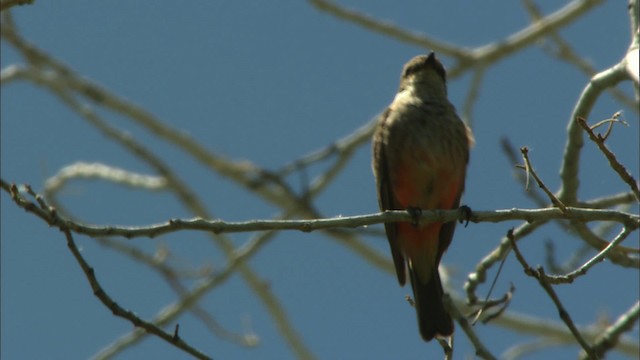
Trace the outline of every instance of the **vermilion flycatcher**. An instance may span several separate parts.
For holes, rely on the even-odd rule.
[[[429,56],[418,56],[412,59],[404,66],[397,95],[387,109],[380,116],[373,140],[373,168],[376,181],[380,210],[409,210],[415,217],[421,209],[453,209],[458,207],[465,184],[466,171],[472,134],[457,115],[454,106],[447,100],[446,75],[443,67],[432,52]],[[416,221],[384,224],[400,286],[406,282],[405,261],[407,261],[421,336],[428,342],[435,336],[450,336],[453,332],[453,322],[442,302],[443,291],[438,268],[442,256],[452,240],[456,222],[434,222],[419,226]]]

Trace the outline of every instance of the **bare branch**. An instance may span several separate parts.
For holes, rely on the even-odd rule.
[[[478,297],[476,294],[477,287],[486,280],[486,273],[491,267],[508,255],[511,248],[510,239],[505,236],[501,240],[498,246],[481,260],[476,266],[475,271],[470,273],[464,286],[469,305],[475,305],[478,301]],[[513,232],[513,238],[517,240],[528,235],[547,222],[541,220],[540,222],[528,223],[524,223],[517,227]]]
[[[549,198],[553,204],[564,212],[568,211],[566,206],[548,189],[544,183],[539,177],[533,168],[530,162],[528,154],[528,148],[522,146],[521,152],[525,161],[525,169],[527,173],[532,175],[536,181],[538,185],[545,193]]]
[[[142,328],[147,332],[153,334],[180,349],[199,359],[212,359],[182,340],[178,335],[177,331],[172,335],[166,332],[154,324],[141,319],[132,311],[126,310],[119,305],[107,294],[99,283],[95,275],[94,270],[85,260],[76,246],[70,231],[67,229],[61,228],[65,235],[67,240],[67,244],[74,257],[82,269],[92,289],[95,296],[115,315],[123,318],[129,321],[136,327]]]
[[[640,28],[638,19],[640,15],[640,5],[638,0],[629,0],[628,11],[629,9],[630,23],[631,43],[629,47],[629,50],[624,60],[628,74],[634,83],[636,92],[636,100],[638,99],[640,71],[639,68],[639,59],[640,55],[639,51],[640,47]]]
[[[564,307],[551,285],[542,267],[535,269],[531,268],[519,250],[514,239],[512,230],[510,230],[507,236],[509,239],[517,259],[521,264],[526,274],[537,279],[541,286],[545,290],[556,306],[558,310],[560,318],[563,320],[585,352],[589,355],[590,359],[598,359],[598,357],[593,349],[585,340],[582,335],[573,322],[569,314]]]
[[[358,11],[345,8],[335,2],[326,0],[310,0],[311,5],[322,11],[329,13],[339,18],[356,24],[373,31],[387,35],[400,41],[420,46],[427,49],[431,49],[441,54],[461,58],[467,56],[465,52],[458,47],[435,39],[424,34],[412,33],[388,22],[375,19]]]
[[[169,265],[166,260],[168,250],[164,248],[159,249],[155,254],[149,254],[135,247],[129,243],[101,237],[96,239],[100,244],[127,256],[136,261],[158,272],[175,292],[182,298],[188,297],[190,290],[180,282],[180,278],[187,278],[205,282],[212,276],[218,276],[218,273],[207,267],[203,269],[181,270]],[[224,328],[211,314],[198,303],[194,301],[182,309],[190,312],[196,317],[216,336],[242,346],[253,347],[258,346],[259,338],[253,333],[237,334]],[[114,354],[123,350],[128,345],[133,345],[137,341],[125,342],[118,341],[119,347],[112,345],[100,351],[105,353],[113,350]],[[164,320],[159,314],[155,317],[160,321],[154,321],[155,324],[167,324],[172,321]],[[134,330],[130,335],[139,334],[133,340],[142,339],[145,334]],[[259,235],[263,237],[269,236],[267,231]],[[242,258],[245,260],[250,256],[243,254]],[[222,280],[216,282],[221,285],[227,277]],[[250,255],[257,251],[251,251]],[[127,338],[126,334],[123,338]]]
[[[582,57],[575,53],[570,44],[562,38],[558,31],[553,31],[548,36],[556,46],[555,50],[548,47],[548,51],[558,58],[576,67],[586,75],[591,78],[597,72],[593,65]],[[611,93],[618,101],[636,112],[639,111],[635,101],[624,94],[620,89],[613,87],[609,89]],[[525,0],[523,3],[535,21],[543,19],[543,15],[532,0]]]
[[[510,55],[529,46],[545,36],[571,23],[602,2],[602,0],[574,0],[555,12],[548,15],[544,18],[513,34],[504,39],[501,39],[493,43],[482,46],[473,50],[470,58],[460,62],[460,64],[450,69],[449,72],[453,78],[467,68],[467,60],[471,63],[483,63],[485,66],[497,62]]]
[[[462,329],[474,346],[476,350],[476,355],[481,358],[486,359],[497,359],[491,353],[484,345],[476,334],[473,328],[465,316],[462,315],[453,302],[448,294],[443,294],[443,302],[446,309],[456,321]]]
[[[579,203],[579,207],[590,208],[606,208],[620,205],[625,204],[635,204],[637,201],[633,192],[629,192],[625,193],[622,193],[605,196],[601,198],[597,198],[592,200],[584,201]]]
[[[149,174],[121,169],[117,165],[74,163],[63,168],[45,184],[44,197],[26,185],[13,185],[0,178],[0,185],[18,207],[65,233],[70,248],[95,291],[99,286],[93,272],[76,248],[73,236],[85,234],[144,264],[162,276],[177,294],[175,301],[157,314],[149,324],[156,327],[173,341],[181,341],[176,319],[189,310],[216,335],[247,345],[254,345],[260,339],[250,331],[246,336],[237,336],[218,325],[212,315],[197,304],[203,297],[238,272],[265,307],[277,329],[299,359],[314,358],[289,321],[284,307],[247,261],[281,231],[318,231],[356,253],[375,267],[392,274],[393,268],[387,255],[377,250],[365,237],[382,235],[381,225],[364,230],[367,225],[414,220],[406,211],[399,211],[339,217],[325,217],[315,202],[318,196],[334,182],[351,161],[358,150],[369,141],[376,120],[372,121],[343,138],[272,171],[250,161],[239,161],[222,156],[135,104],[93,82],[24,39],[18,33],[8,11],[3,13],[1,37],[24,57],[26,64],[6,66],[0,73],[1,85],[23,80],[45,89],[109,139],[151,167]],[[604,332],[602,326],[576,327],[551,285],[569,283],[584,274],[605,258],[618,267],[640,268],[640,249],[622,246],[623,241],[640,228],[640,216],[634,213],[638,200],[638,185],[628,171],[623,177],[633,190],[590,200],[578,199],[579,170],[583,139],[577,118],[587,117],[605,89],[611,88],[615,95],[621,91],[612,87],[624,80],[631,79],[638,95],[638,0],[629,0],[632,43],[618,64],[592,77],[577,102],[569,122],[561,172],[562,189],[554,193],[544,183],[534,169],[525,148],[523,154],[527,171],[543,190],[530,193],[539,209],[508,209],[474,212],[468,220],[478,223],[487,222],[522,221],[517,229],[503,237],[468,276],[465,288],[469,306],[456,297],[445,297],[446,305],[474,347],[479,358],[495,359],[462,312],[472,313],[481,307],[504,305],[494,311],[478,313],[480,320],[539,337],[539,341],[516,348],[514,352],[535,350],[537,346],[580,343],[588,357],[602,356],[613,347],[634,357],[639,353],[637,341],[622,335],[638,322],[639,304],[634,305]],[[311,5],[320,11],[403,42],[434,50],[454,60],[448,74],[452,79],[469,70],[473,71],[470,88],[462,109],[466,121],[470,123],[478,91],[483,84],[485,71],[500,61],[548,37],[554,42],[556,55],[589,74],[596,71],[558,34],[560,30],[603,2],[599,0],[574,0],[544,18],[528,1],[534,20],[519,31],[473,49],[446,42],[429,35],[415,32],[328,0],[310,0]],[[56,201],[64,186],[75,179],[94,179],[150,191],[170,191],[196,218],[173,219],[162,223],[131,227],[96,224],[69,215],[62,202]],[[169,143],[214,172],[230,180],[240,188],[279,208],[280,214],[271,219],[228,222],[211,215],[197,192],[190,188],[161,156],[99,115],[102,110],[115,112],[161,141]],[[512,247],[530,275],[535,277],[553,301],[563,322],[506,311],[513,289],[500,299],[478,300],[477,289],[484,282],[489,269],[505,259]],[[197,230],[209,235],[225,256],[224,268],[187,277],[165,259],[158,262],[151,254],[135,250],[139,241],[117,241],[103,237],[148,238]],[[581,237],[574,255],[583,255],[577,263],[556,272],[564,275],[547,275],[542,268],[530,269],[515,242],[531,234],[550,221],[557,223],[571,235]],[[138,327],[95,355],[97,359],[109,358],[154,332]],[[420,224],[468,219],[460,210],[424,210],[420,219]],[[226,233],[253,232],[244,246],[235,246]],[[439,340],[447,358],[454,358],[452,338]],[[32,1],[2,0],[0,11],[16,4]],[[306,178],[311,168],[320,165],[324,168],[313,178]],[[298,175],[302,191],[291,185],[291,177]],[[615,156],[601,149],[615,169]],[[603,147],[607,136],[596,136],[598,147]],[[183,286],[184,279],[197,281],[195,286]],[[628,104],[634,102],[627,97],[618,96]],[[116,303],[107,296],[102,303]],[[511,149],[512,165],[517,162]]]
[[[236,250],[232,256],[228,259],[224,267],[213,276],[208,277],[199,282],[190,292],[183,294],[176,302],[168,305],[157,314],[153,321],[154,324],[164,325],[173,321],[182,313],[193,306],[200,299],[207,294],[213,289],[224,283],[245,261],[256,253],[265,242],[274,235],[268,232],[263,235],[243,248]],[[103,349],[92,358],[97,359],[105,359],[109,358],[123,349],[136,343],[142,339],[144,333],[136,330],[130,333],[125,335],[107,347]],[[287,324],[280,324],[278,326],[287,327]]]
[[[37,214],[52,226],[63,226],[75,232],[91,236],[121,236],[126,238],[145,237],[154,237],[179,230],[197,230],[218,233],[264,231],[269,230],[297,230],[305,232],[336,228],[350,228],[389,222],[412,221],[411,214],[405,211],[386,211],[382,213],[335,218],[302,220],[254,220],[242,222],[226,222],[221,220],[189,219],[174,219],[162,224],[153,225],[146,227],[124,227],[88,225],[77,223],[59,214]],[[567,208],[567,212],[552,208],[545,209],[518,209],[487,211],[474,211],[470,221],[477,222],[498,222],[512,220],[525,220],[530,223],[543,222],[553,219],[568,219],[578,221],[616,221],[635,229],[640,225],[640,216],[611,210],[596,210],[576,208]],[[434,221],[443,222],[467,219],[457,210],[423,210],[420,219],[421,224]],[[2,188],[11,193],[17,205],[28,211],[32,210],[30,203],[16,192],[12,193],[8,184],[2,179]]]
[[[625,70],[624,65],[618,64],[593,76],[581,94],[571,115],[568,126],[568,135],[566,143],[560,172],[562,183],[562,187],[557,197],[567,206],[573,206],[577,201],[577,193],[579,184],[578,177],[580,157],[582,148],[584,143],[580,126],[577,122],[577,118],[589,118],[590,113],[596,101],[605,89],[614,86],[624,80],[628,79],[628,75]]]
[[[637,182],[627,170],[617,159],[615,155],[608,149],[604,143],[604,139],[601,135],[596,135],[591,128],[587,124],[585,118],[578,117],[576,120],[581,127],[586,131],[590,138],[598,147],[608,160],[612,169],[617,172],[620,177],[631,189],[635,195],[637,200],[640,201],[640,191]]]
[[[48,86],[53,90],[62,89],[66,92],[73,91],[94,103],[111,110],[140,125],[159,138],[164,140],[182,150],[204,165],[229,178],[267,200],[285,209],[297,200],[295,194],[281,183],[263,182],[260,187],[255,186],[256,180],[268,172],[256,165],[247,161],[235,162],[213,153],[187,134],[164,123],[148,112],[136,105],[129,102],[124,99],[79,75],[62,63],[19,36],[13,27],[3,21],[1,30],[2,37],[15,47],[34,66],[34,70],[23,74],[36,83]],[[54,71],[41,75],[37,69],[43,67],[47,67]]]
[[[546,207],[548,204],[547,199],[544,198],[539,191],[535,191],[535,188],[531,189],[526,185],[528,181],[528,177],[529,173],[525,171],[524,176],[521,171],[515,171],[514,176],[517,181],[524,185],[525,193],[534,203],[540,207]],[[500,142],[502,150],[505,155],[509,161],[509,165],[513,166],[517,168],[521,168],[521,165],[517,165],[520,160],[515,148],[507,137],[502,137]]]
[[[575,0],[541,20],[501,40],[477,48],[471,51],[467,51],[460,48],[437,40],[422,34],[411,33],[398,27],[370,17],[354,10],[347,9],[331,1],[325,0],[310,0],[311,4],[320,10],[330,13],[337,17],[402,41],[435,51],[442,54],[454,57],[459,62],[449,70],[448,74],[451,78],[455,78],[474,64],[481,64],[487,66],[500,60],[532,44],[549,33],[569,24],[589,10],[602,2],[602,0]]]
[[[636,302],[628,311],[620,316],[617,321],[607,328],[603,334],[595,341],[593,348],[597,355],[603,358],[607,351],[613,348],[618,342],[621,335],[625,332],[631,331],[640,317],[640,302]],[[582,358],[585,359],[586,357],[583,353]]]

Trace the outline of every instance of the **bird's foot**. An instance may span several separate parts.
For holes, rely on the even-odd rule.
[[[422,209],[418,207],[409,207],[408,209],[407,207],[407,212],[411,215],[412,219],[412,225],[417,227],[419,224],[420,218],[422,213]]]
[[[466,228],[473,215],[473,213],[470,207],[465,205],[461,205],[459,208],[460,213],[461,211],[462,216],[460,220],[458,221],[462,224],[463,222]]]

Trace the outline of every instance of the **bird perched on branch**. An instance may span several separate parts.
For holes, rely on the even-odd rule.
[[[376,180],[379,205],[381,210],[408,210],[414,218],[413,222],[386,223],[385,227],[399,283],[404,286],[406,279],[405,261],[408,266],[421,337],[428,342],[436,336],[450,336],[454,329],[451,317],[443,306],[443,290],[438,270],[441,258],[451,242],[457,222],[434,222],[422,225],[418,221],[421,209],[453,209],[458,208],[464,187],[470,146],[473,142],[471,132],[457,115],[454,106],[447,100],[446,71],[433,52],[428,55],[414,57],[403,68],[398,92],[393,101],[380,116],[373,139],[373,169]]]

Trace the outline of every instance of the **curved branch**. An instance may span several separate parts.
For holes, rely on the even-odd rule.
[[[581,118],[588,119],[595,102],[606,88],[613,86],[622,81],[628,79],[628,75],[623,64],[618,64],[610,68],[595,75],[589,82],[583,91],[570,117],[567,132],[567,144],[566,142],[560,173],[562,184],[558,197],[565,205],[571,206],[577,203],[577,193],[579,185],[578,176],[581,151],[584,144],[582,129],[576,119]]]

